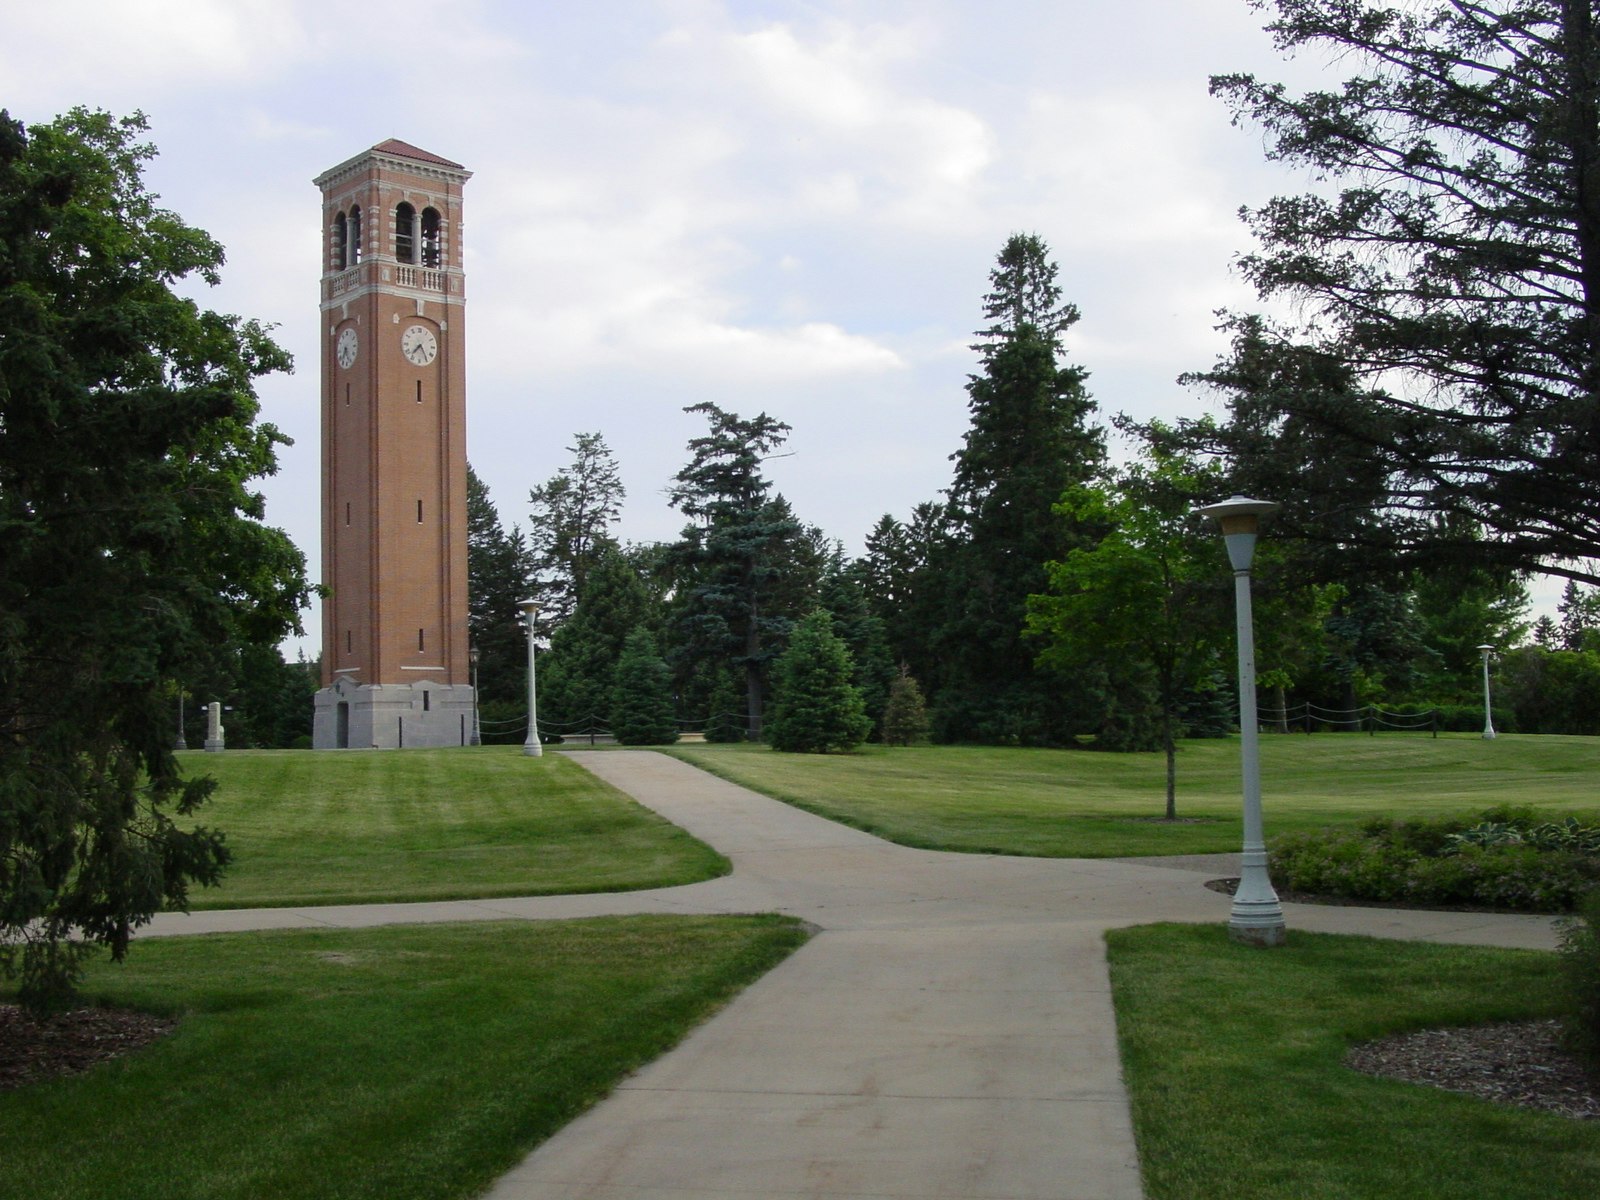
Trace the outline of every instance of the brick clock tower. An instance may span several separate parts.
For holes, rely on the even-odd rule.
[[[467,745],[472,728],[473,696],[468,658],[466,481],[462,189],[470,174],[461,165],[392,139],[331,168],[314,181],[322,191],[323,268],[321,279],[322,524],[323,608],[322,686],[314,700],[313,745],[320,748]]]

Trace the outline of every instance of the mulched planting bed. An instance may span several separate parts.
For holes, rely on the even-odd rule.
[[[0,1004],[0,1092],[84,1070],[105,1061],[136,1051],[169,1034],[177,1025],[177,1020],[126,1010],[84,1007],[36,1021],[17,1006]]]
[[[1576,1119],[1600,1119],[1600,1090],[1587,1078],[1576,1060],[1560,1044],[1560,1025],[1555,1019],[1429,1030],[1391,1036],[1351,1048],[1345,1059],[1346,1065],[1362,1073],[1469,1094],[1490,1101],[1553,1112]]]

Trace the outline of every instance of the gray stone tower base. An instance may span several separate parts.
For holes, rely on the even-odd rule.
[[[314,694],[313,749],[419,748],[469,745],[473,729],[474,691],[470,685],[409,684],[364,685],[341,681]]]

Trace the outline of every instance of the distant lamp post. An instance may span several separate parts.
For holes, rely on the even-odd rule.
[[[538,600],[530,599],[520,602],[519,606],[526,615],[528,640],[528,732],[523,748],[523,756],[542,757],[542,746],[538,736],[537,723],[535,659],[535,633],[536,617],[539,607]]]
[[[1492,722],[1492,714],[1490,684],[1490,660],[1494,647],[1488,644],[1482,644],[1477,647],[1482,656],[1485,717],[1485,723],[1482,738],[1491,740],[1495,739],[1496,735]]]
[[[181,686],[178,691],[178,722],[175,749],[180,751],[188,749],[185,735],[184,692]]]
[[[1261,812],[1256,684],[1250,575],[1260,518],[1277,510],[1278,504],[1236,495],[1227,501],[1199,508],[1200,513],[1218,519],[1235,577],[1239,703],[1243,791],[1243,837],[1241,873],[1229,920],[1229,935],[1235,941],[1262,946],[1280,946],[1286,941],[1285,917],[1268,873]]]
[[[472,726],[469,744],[473,746],[481,746],[481,731],[479,709],[478,686],[478,670],[480,659],[480,651],[476,644],[469,646],[469,660],[473,693],[472,704]]]

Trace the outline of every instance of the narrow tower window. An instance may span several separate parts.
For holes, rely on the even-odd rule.
[[[402,202],[395,208],[395,256],[397,261],[403,263],[414,263],[416,259],[416,245],[415,230],[416,216],[415,209],[408,202]]]
[[[351,506],[350,502],[346,502],[346,515],[345,513],[346,520],[346,526],[350,526],[351,522]]]
[[[334,219],[332,253],[334,270],[339,271],[345,270],[347,266],[347,219],[345,213],[341,212]]]
[[[347,629],[346,648],[347,653],[352,652],[353,644],[352,632]]]
[[[416,507],[417,515],[416,519],[419,524],[423,522],[423,501],[419,498],[416,502]]]
[[[429,207],[423,210],[421,217],[422,265],[428,268],[436,269],[440,267],[442,258],[441,247],[441,217],[436,209]]]
[[[419,378],[416,382],[416,403],[420,404],[423,402],[422,389],[422,382]]]
[[[356,266],[362,259],[362,214],[359,206],[352,206],[349,216],[347,234],[347,261],[349,266]]]
[[[425,646],[424,629],[420,628],[418,630],[418,652],[425,650]]]

